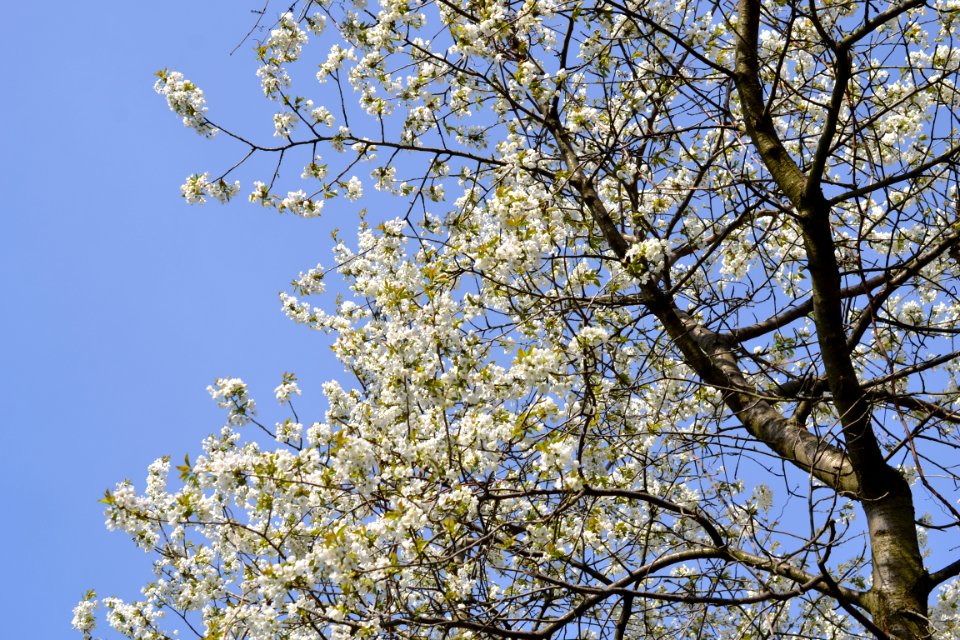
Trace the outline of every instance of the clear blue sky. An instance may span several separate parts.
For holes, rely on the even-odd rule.
[[[5,417],[2,474],[4,505],[0,537],[5,575],[0,584],[0,638],[78,638],[69,628],[72,607],[87,588],[130,597],[151,578],[150,559],[120,534],[105,531],[99,500],[104,489],[127,477],[142,487],[146,466],[159,455],[195,453],[203,437],[219,428],[223,417],[204,391],[217,375],[245,377],[264,408],[271,406],[272,390],[285,370],[299,373],[307,402],[319,402],[319,383],[338,375],[324,338],[290,322],[282,314],[275,294],[302,270],[331,261],[327,248],[330,226],[354,227],[348,218],[304,221],[246,205],[188,207],[177,190],[188,172],[222,169],[238,150],[223,139],[208,142],[184,128],[152,89],[156,69],[177,68],[204,88],[212,113],[268,139],[273,125],[255,114],[271,113],[261,96],[250,44],[228,55],[253,23],[260,2],[170,0],[162,3],[10,3],[5,10],[6,77],[0,103],[0,179],[4,196],[0,205],[0,283],[2,287],[0,396]]]

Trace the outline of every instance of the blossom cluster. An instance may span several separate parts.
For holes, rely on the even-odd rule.
[[[197,133],[206,137],[213,137],[218,131],[206,117],[207,108],[203,91],[184,77],[182,73],[165,69],[157,73],[158,79],[154,86],[155,91],[166,98],[169,108],[182,118],[184,126],[194,129]]]
[[[239,193],[240,185],[238,180],[231,184],[227,183],[223,178],[211,182],[208,173],[190,175],[181,187],[182,196],[189,204],[204,204],[207,197],[213,197],[223,205]]]

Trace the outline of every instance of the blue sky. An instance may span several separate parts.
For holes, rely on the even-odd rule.
[[[0,599],[5,638],[71,638],[70,610],[86,589],[132,597],[151,578],[150,560],[121,534],[105,531],[99,499],[105,489],[127,477],[142,488],[146,467],[157,456],[196,453],[203,437],[219,428],[223,417],[204,390],[218,375],[246,378],[264,409],[284,371],[296,371],[306,393],[339,373],[323,337],[285,319],[275,296],[294,276],[322,261],[329,264],[329,230],[335,223],[348,230],[350,219],[299,220],[240,203],[191,208],[181,200],[178,187],[189,172],[221,169],[238,154],[225,138],[208,142],[184,128],[152,89],[154,72],[163,67],[178,68],[205,90],[212,114],[269,138],[272,126],[256,77],[250,42],[229,55],[253,23],[259,3],[170,1],[162,3],[57,3],[45,6],[14,2],[6,9],[8,76],[0,103],[0,182],[3,192],[0,239],[2,367],[0,390],[6,418],[4,462],[0,467],[6,502],[0,535],[5,563]],[[311,415],[320,393],[307,393],[299,407]]]

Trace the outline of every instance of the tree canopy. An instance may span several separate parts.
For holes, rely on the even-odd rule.
[[[187,202],[228,201],[242,190],[232,175],[240,165],[259,167],[265,177],[246,191],[254,204],[310,219],[362,198],[372,203],[355,236],[334,238],[332,265],[302,272],[280,302],[291,320],[330,334],[346,375],[323,386],[327,413],[302,420],[292,406],[301,391],[291,374],[276,389],[280,418],[261,418],[245,382],[223,378],[209,389],[229,417],[172,481],[166,457],[151,465],[143,494],[126,481],[105,495],[108,526],[124,531],[156,558],[156,576],[136,603],[90,595],[75,608],[74,626],[92,638],[98,605],[121,636],[154,640],[192,633],[203,639],[485,638],[954,638],[960,634],[960,559],[950,541],[960,527],[960,344],[960,148],[958,94],[960,1],[954,0],[385,0],[323,1],[264,8],[252,33],[263,95],[275,105],[273,140],[258,140],[208,112],[204,93],[179,71],[161,71],[155,88],[187,125],[205,137],[232,138],[244,148],[236,166],[190,176],[182,188]],[[347,295],[324,295],[324,280],[336,272]]]

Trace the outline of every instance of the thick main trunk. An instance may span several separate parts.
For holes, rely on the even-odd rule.
[[[930,631],[927,619],[928,609],[927,604],[930,588],[917,541],[912,496],[907,482],[890,468],[891,476],[887,482],[888,494],[875,501],[864,501],[862,505],[868,522],[873,570],[873,584],[867,602],[874,621],[880,629],[898,640],[909,640],[930,638]]]
[[[809,171],[805,174],[787,151],[778,136],[765,102],[759,73],[758,40],[761,13],[759,0],[739,0],[735,78],[746,128],[754,146],[775,181],[799,214],[812,287],[813,315],[825,375],[842,428],[847,455],[856,477],[857,491],[853,494],[860,503],[867,518],[874,585],[863,603],[871,615],[875,633],[902,640],[930,638],[926,603],[930,588],[919,549],[912,493],[908,483],[885,459],[872,427],[872,408],[860,384],[848,347],[842,304],[840,268],[836,260],[830,208],[820,189],[821,174],[834,139],[836,122],[850,72],[849,51],[829,43],[835,54],[835,86],[825,128]]]
[[[857,495],[867,519],[871,554],[873,585],[867,607],[877,627],[897,640],[911,640],[929,637],[926,600],[929,593],[916,530],[912,491],[906,480],[886,462],[872,427],[872,409],[861,387],[848,350],[839,291],[841,284],[829,219],[829,210],[823,202],[821,206],[804,211],[803,231],[812,283],[814,304],[813,314],[824,367],[834,404],[839,415],[847,451],[858,479],[859,489]]]

